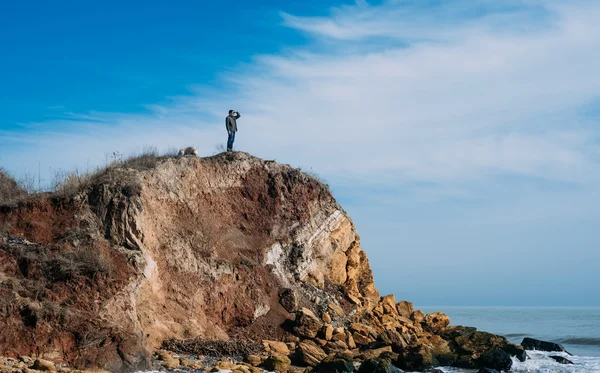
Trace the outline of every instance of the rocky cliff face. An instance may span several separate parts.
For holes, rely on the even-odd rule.
[[[208,158],[166,158],[145,169],[134,169],[124,165],[110,167],[73,194],[47,195],[0,207],[0,226],[10,233],[0,239],[0,355],[34,354],[76,365],[122,371],[149,367],[151,354],[164,340],[194,338],[225,340],[244,334],[256,338],[281,339],[286,332],[282,325],[304,306],[318,314],[334,309],[341,315],[357,315],[369,304],[375,305],[379,299],[367,258],[353,223],[322,183],[292,167],[258,159],[243,153],[230,153]]]

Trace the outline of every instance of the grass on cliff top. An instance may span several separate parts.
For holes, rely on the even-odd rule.
[[[0,167],[0,204],[25,196],[27,194],[25,190],[21,187],[17,181],[7,173],[4,169]]]
[[[84,170],[76,169],[70,170],[54,169],[50,185],[43,188],[39,175],[25,174],[20,178],[16,179],[8,175],[0,166],[0,206],[14,204],[30,196],[47,193],[60,197],[74,196],[98,181],[108,182],[117,181],[122,184],[134,183],[133,179],[129,181],[124,173],[114,173],[110,171],[129,169],[143,171],[155,168],[161,160],[177,156],[177,149],[171,149],[161,155],[155,146],[147,146],[140,152],[125,156],[117,151],[106,156],[105,165],[91,170]],[[295,169],[303,173],[329,190],[328,183],[312,169],[299,169]],[[208,158],[222,159],[222,157],[230,157],[231,153],[220,152]],[[217,147],[217,151],[224,150]]]
[[[160,160],[176,156],[178,150],[172,149],[163,154],[159,153],[155,146],[147,146],[140,152],[125,156],[117,151],[106,156],[106,164],[95,169],[83,171],[79,169],[68,170],[54,169],[50,186],[42,187],[39,177],[31,174],[25,174],[18,179],[13,178],[0,167],[0,205],[13,204],[27,197],[44,193],[48,193],[63,197],[75,195],[103,176],[108,175],[112,170],[123,169],[131,169],[139,171],[144,171],[156,167]],[[118,180],[126,183],[128,180]]]

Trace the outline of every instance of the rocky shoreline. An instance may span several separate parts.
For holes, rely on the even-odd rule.
[[[442,359],[439,350],[435,353],[416,354],[414,349],[408,353],[396,353],[391,346],[374,348],[358,348],[325,354],[327,343],[319,342],[289,342],[262,340],[263,349],[254,353],[248,353],[243,356],[208,356],[192,354],[184,354],[166,350],[157,350],[154,354],[152,369],[187,372],[265,373],[269,372],[286,373],[398,373],[405,372],[396,365],[419,362],[420,367],[405,366],[406,370],[436,373],[444,373],[434,365],[452,365],[459,367],[472,369],[480,366],[478,373],[497,373],[510,370],[511,363],[499,351],[511,351],[518,360],[525,361],[528,357],[523,347],[504,342],[503,337],[483,332],[477,332],[474,328],[457,326],[439,329],[445,337],[456,340],[457,337],[466,336],[473,348],[480,343],[479,348],[486,348],[485,343],[503,341],[504,349],[497,348],[483,354],[473,362],[464,356],[450,364]],[[28,356],[21,356],[17,358],[8,358],[0,357],[0,373],[110,373],[103,370],[82,370],[74,369],[66,365],[39,358],[34,359]],[[569,354],[560,344],[525,338],[522,345],[539,351],[562,352]],[[199,345],[212,345],[211,352],[220,355],[216,348],[226,346],[220,340],[215,343],[207,342]],[[558,356],[549,356],[560,364],[574,364],[568,359]],[[406,356],[421,356],[416,360],[406,360]],[[333,341],[333,336],[342,334],[336,332],[329,341]],[[495,368],[487,367],[494,364]],[[426,362],[425,357],[431,358]],[[505,363],[509,365],[498,366]]]

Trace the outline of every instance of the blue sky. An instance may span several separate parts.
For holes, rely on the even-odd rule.
[[[593,1],[480,0],[343,2],[261,0],[253,2],[231,1],[226,3],[189,1],[13,2],[0,4],[0,164],[17,177],[40,170],[46,184],[56,169],[89,169],[103,163],[114,150],[126,154],[154,144],[163,150],[194,144],[203,155],[211,155],[224,140],[223,117],[230,107],[244,113],[236,143],[240,150],[315,171],[329,182],[336,196],[355,221],[372,264],[379,289],[420,305],[600,305],[599,284],[600,238],[596,228],[600,217],[600,75],[597,70],[600,59],[600,4]]]

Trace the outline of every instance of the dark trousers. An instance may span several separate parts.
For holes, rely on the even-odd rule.
[[[227,144],[227,149],[229,150],[233,148],[233,146],[235,138],[235,133],[236,132],[233,131],[229,132]]]

